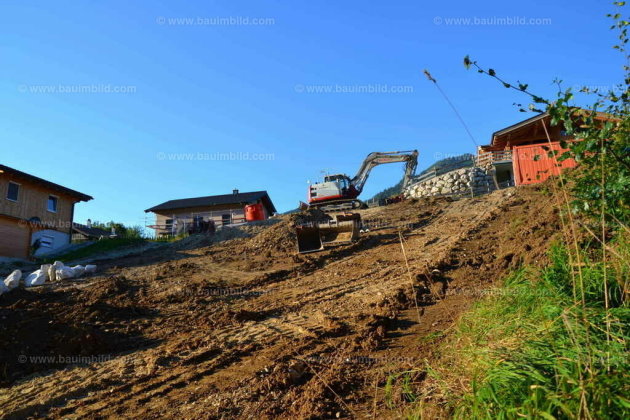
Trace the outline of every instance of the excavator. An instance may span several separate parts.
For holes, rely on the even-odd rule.
[[[376,166],[389,163],[406,162],[405,173],[403,180],[403,189],[407,187],[414,176],[417,164],[418,150],[411,151],[381,152],[370,153],[362,164],[357,174],[352,178],[344,174],[326,175],[323,182],[310,185],[308,192],[308,204],[302,203],[300,207],[303,210],[315,208],[324,212],[342,212],[329,217],[329,220],[306,223],[296,226],[298,253],[306,253],[320,251],[329,246],[352,243],[358,239],[361,225],[361,217],[359,213],[352,213],[347,211],[364,206],[358,198],[362,191],[372,169]]]
[[[376,166],[389,163],[406,162],[405,174],[403,180],[403,189],[407,187],[415,173],[417,165],[418,151],[373,152],[369,154],[364,161],[356,175],[352,178],[344,174],[326,175],[323,182],[310,185],[308,191],[308,207],[314,207],[326,212],[352,209],[361,207],[363,203],[358,198],[362,191],[372,169]]]

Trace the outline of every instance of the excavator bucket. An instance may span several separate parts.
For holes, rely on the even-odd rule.
[[[299,226],[297,228],[298,253],[302,253],[313,252],[322,250],[326,247],[351,243],[358,239],[361,219],[359,214],[344,214],[336,215],[334,219],[328,221]]]
[[[333,220],[326,223],[322,223],[319,225],[321,241],[324,246],[331,245],[331,246],[345,244],[353,242],[357,240],[359,236],[359,220],[351,218],[345,219],[344,215],[339,215],[336,220]]]
[[[319,226],[315,225],[313,226],[307,225],[302,226],[297,226],[296,229],[298,249],[298,253],[306,253],[319,251],[324,249],[320,236]]]

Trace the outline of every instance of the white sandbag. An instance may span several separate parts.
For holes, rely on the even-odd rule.
[[[41,273],[45,273],[47,276],[47,280],[48,278],[48,274],[49,270],[52,265],[50,264],[42,264],[40,268]]]
[[[58,261],[55,261],[49,268],[48,272],[48,276],[51,282],[57,281],[56,275],[56,271],[60,269],[64,266],[62,262]]]
[[[32,280],[41,274],[41,269],[39,269],[26,276],[24,279],[24,283],[25,287],[29,287]]]
[[[40,269],[28,275],[25,279],[24,284],[25,282],[25,287],[30,287],[39,285],[44,284],[48,276],[47,272]]]
[[[4,280],[4,284],[8,287],[9,290],[13,289],[19,286],[20,281],[22,277],[22,272],[19,270],[15,270]]]
[[[85,267],[81,265],[77,265],[73,267],[72,268],[72,269],[74,273],[74,277],[79,277],[83,275],[85,271]]]
[[[61,280],[73,278],[75,274],[73,269],[69,267],[64,266],[54,271],[56,272],[55,273],[55,277],[57,281],[61,281]]]
[[[95,265],[86,265],[85,268],[85,273],[87,274],[91,274],[96,272],[97,266]]]

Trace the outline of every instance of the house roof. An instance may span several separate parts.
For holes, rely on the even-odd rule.
[[[525,133],[533,127],[536,127],[535,124],[542,120],[550,120],[551,118],[549,112],[543,112],[534,116],[504,128],[493,133],[491,139],[491,145],[481,146],[482,148],[500,147],[504,147],[507,139],[513,136],[517,136],[520,134]],[[611,120],[615,120],[615,117],[609,114],[600,112],[596,112],[595,119],[603,121]],[[573,114],[573,118],[577,119],[586,114],[592,112],[586,109],[577,108],[575,113]]]
[[[539,127],[536,123],[542,120],[549,119],[550,117],[548,112],[544,112],[499,130],[494,132],[491,137],[491,141],[489,145],[480,146],[481,150],[503,149],[506,145],[508,139],[531,132],[533,126],[534,128]]]
[[[234,204],[250,204],[255,202],[261,200],[270,213],[275,213],[276,209],[266,191],[257,191],[253,192],[237,193],[183,199],[171,200],[145,210],[145,212],[156,212],[179,209],[203,207],[210,207],[219,205]]]
[[[79,224],[77,223],[73,223],[73,230],[77,232],[85,235],[89,237],[94,237],[109,236],[112,232],[99,228],[93,227],[89,227],[86,225]]]
[[[492,134],[492,141],[496,137],[507,133],[522,127],[540,120],[545,118],[550,115],[548,112],[544,112],[537,115],[502,129],[497,131]]]
[[[49,181],[43,179],[26,173],[4,165],[0,164],[0,174],[4,173],[13,175],[17,178],[24,179],[24,180],[39,184],[47,188],[76,198],[80,201],[88,201],[93,199],[93,197]]]

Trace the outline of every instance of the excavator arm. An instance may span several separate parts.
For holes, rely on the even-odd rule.
[[[411,151],[381,152],[374,152],[369,154],[362,164],[359,170],[355,176],[350,182],[360,195],[372,169],[376,166],[383,164],[401,162],[406,162],[405,174],[403,182],[403,189],[408,186],[409,183],[415,172],[417,164],[418,150]]]

